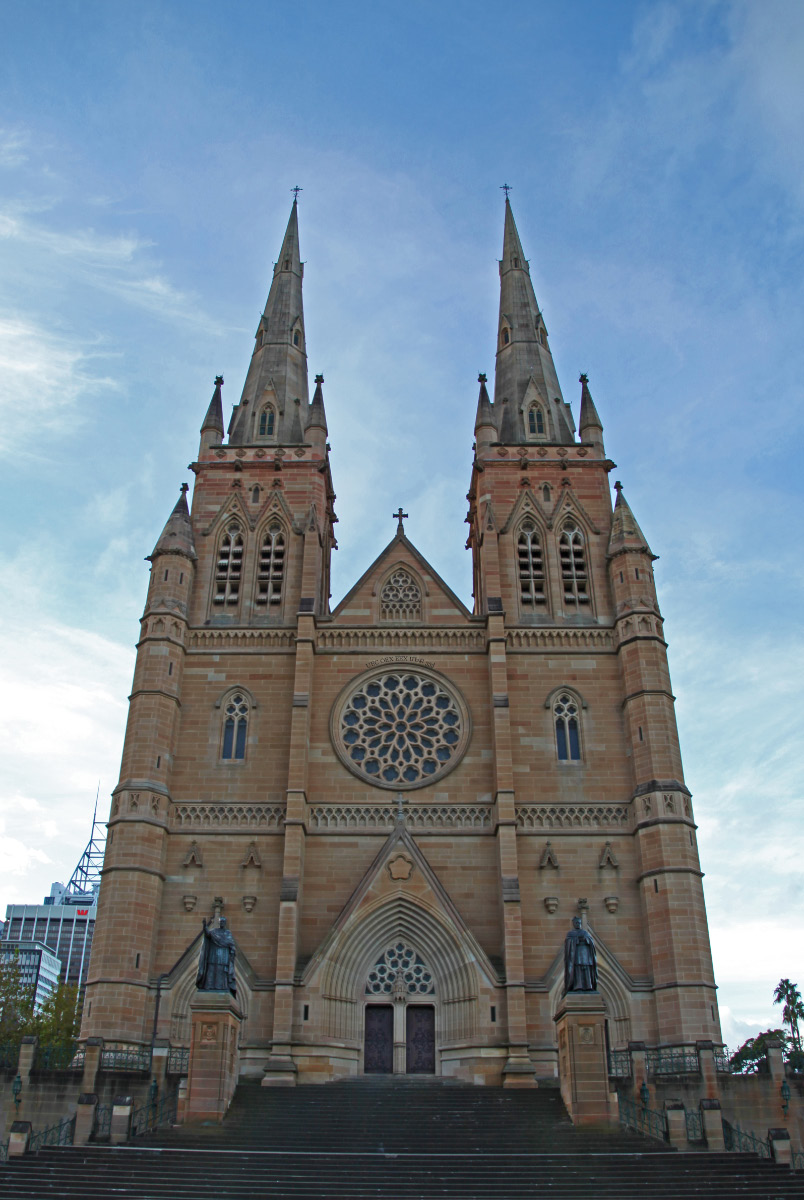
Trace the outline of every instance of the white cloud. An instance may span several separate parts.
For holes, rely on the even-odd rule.
[[[0,129],[0,167],[13,168],[21,166],[27,162],[27,148],[28,140],[26,134],[20,129]]]

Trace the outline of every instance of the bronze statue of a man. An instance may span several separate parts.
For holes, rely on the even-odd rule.
[[[221,916],[218,929],[207,925],[206,918],[203,919],[203,933],[196,980],[196,989],[204,991],[230,992],[232,996],[236,996],[236,985],[234,968],[236,949],[233,937],[227,926],[226,918]]]
[[[564,992],[597,992],[597,974],[596,949],[592,938],[588,931],[583,928],[581,919],[577,916],[572,919],[572,928],[566,935],[564,946]]]

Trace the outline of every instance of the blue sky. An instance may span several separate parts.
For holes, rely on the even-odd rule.
[[[688,782],[693,792],[725,1034],[732,1044],[778,1020],[771,989],[783,974],[804,983],[801,549],[804,179],[804,8],[798,1],[654,3],[513,0],[502,10],[480,3],[152,3],[32,2],[3,11],[4,70],[0,85],[0,479],[5,518],[0,544],[3,621],[0,627],[0,904],[38,898],[70,872],[84,845],[98,781],[104,808],[116,780],[148,554],[188,472],[215,374],[224,373],[227,409],[238,397],[292,196],[298,182],[310,372],[324,372],[341,544],[332,569],[337,600],[393,534],[390,515],[400,502],[410,514],[408,534],[467,602],[471,587],[464,523],[478,370],[493,373],[503,182],[513,184],[512,201],[566,396],[577,405],[578,370],[587,370],[616,472],[655,552]]]

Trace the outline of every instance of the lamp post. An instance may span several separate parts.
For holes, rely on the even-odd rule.
[[[640,1089],[640,1098],[643,1108],[647,1108],[649,1103],[650,1095],[646,1080],[643,1079]]]
[[[20,1096],[22,1089],[22,1082],[20,1074],[18,1073],[12,1083],[12,1093],[17,1113],[21,1102]]]

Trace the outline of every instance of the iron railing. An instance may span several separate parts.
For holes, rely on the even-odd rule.
[[[131,1137],[140,1136],[163,1125],[175,1123],[177,1115],[177,1093],[164,1094],[158,1099],[150,1100],[132,1111],[131,1130]]]
[[[96,1108],[95,1127],[94,1136],[95,1140],[105,1140],[109,1138],[111,1130],[112,1105],[102,1105],[98,1104]]]
[[[189,1049],[178,1047],[169,1049],[167,1067],[167,1074],[174,1075],[187,1075],[189,1068]]]
[[[653,1110],[629,1100],[618,1092],[619,1119],[620,1124],[641,1134],[663,1141],[667,1141],[667,1130],[665,1113]]]
[[[631,1064],[630,1053],[626,1050],[615,1050],[608,1053],[608,1075],[611,1077],[626,1078],[631,1076]]]
[[[109,1048],[101,1050],[101,1069],[109,1071],[150,1071],[151,1065],[151,1055],[150,1050],[137,1047]]]
[[[75,1114],[70,1118],[66,1119],[59,1123],[36,1132],[31,1135],[28,1149],[31,1154],[47,1146],[64,1146],[73,1144],[76,1119]]]
[[[8,1158],[8,1150],[9,1142],[0,1143],[0,1163],[7,1162]]]
[[[703,1117],[700,1110],[694,1110],[685,1109],[686,1129],[687,1140],[691,1143],[701,1143],[705,1141],[704,1134]]]
[[[750,1132],[742,1131],[738,1125],[732,1126],[727,1120],[723,1119],[724,1142],[726,1150],[747,1153],[756,1153],[760,1158],[771,1159],[772,1155],[769,1142],[758,1137]]]
[[[697,1052],[694,1048],[669,1046],[646,1050],[646,1066],[649,1073],[654,1075],[685,1074],[696,1074],[700,1072],[700,1066]]]
[[[82,1070],[84,1065],[85,1051],[83,1047],[80,1048],[73,1042],[66,1044],[41,1044],[37,1046],[34,1064],[35,1069],[44,1071],[67,1070]]]
[[[18,1042],[6,1042],[0,1044],[0,1069],[12,1070],[16,1070],[18,1064],[20,1047]]]
[[[716,1071],[723,1073],[731,1073],[732,1069],[730,1061],[730,1054],[727,1046],[714,1047],[714,1059]]]
[[[791,1169],[794,1171],[804,1171],[804,1152],[800,1151],[793,1151],[791,1158]]]

